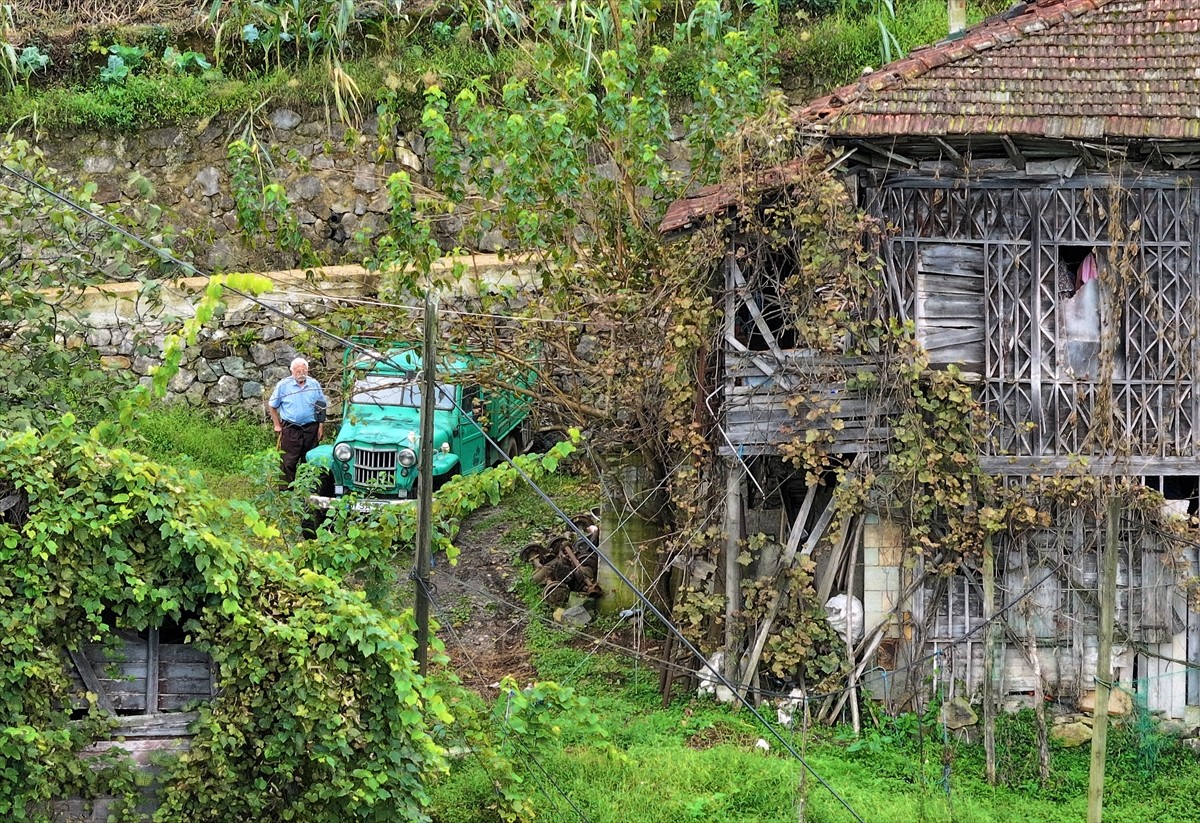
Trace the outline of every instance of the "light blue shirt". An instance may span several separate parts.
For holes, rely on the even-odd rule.
[[[327,401],[319,382],[310,376],[306,378],[305,384],[301,386],[290,374],[278,383],[269,401],[271,408],[278,409],[283,421],[299,425],[315,422],[315,406],[318,401]]]

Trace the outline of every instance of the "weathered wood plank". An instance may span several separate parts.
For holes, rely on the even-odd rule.
[[[977,319],[982,331],[983,318],[982,314],[983,304],[982,290],[976,295],[962,294],[931,294],[918,299],[918,305],[923,308],[929,322],[933,322],[944,317],[957,316]]]
[[[160,694],[193,695],[204,697],[210,696],[210,680],[206,673],[205,677],[195,678],[163,678],[160,682]]]
[[[922,244],[918,250],[918,276],[925,272],[956,274],[975,272],[982,273],[984,264],[984,252],[981,244],[953,243],[943,243],[939,244]]]
[[[1106,476],[1187,475],[1200,475],[1200,457],[1100,457],[1082,458],[1078,456],[984,456],[980,458],[981,468],[987,473],[998,476],[1021,476],[1051,474],[1061,474],[1069,476],[1100,475]]]
[[[191,712],[160,713],[149,715],[138,715],[122,716],[118,718],[112,736],[129,738],[164,737],[176,737],[188,734],[188,726],[199,718],[199,712]]]
[[[946,348],[975,343],[982,343],[983,339],[982,329],[966,329],[968,330],[950,331],[924,336],[922,342],[927,350]]]
[[[167,713],[176,713],[185,708],[192,709],[197,702],[212,699],[210,694],[201,695],[195,694],[178,694],[160,693],[159,704],[160,712]]]
[[[197,661],[175,662],[162,661],[160,665],[160,679],[185,678],[208,678],[211,665],[208,661]]]
[[[160,660],[166,662],[201,662],[207,664],[211,659],[207,653],[195,647],[181,644],[160,644],[159,649]]]

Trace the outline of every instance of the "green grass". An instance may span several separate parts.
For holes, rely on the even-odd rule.
[[[582,740],[564,729],[565,746],[536,754],[524,763],[541,821],[580,821],[561,795],[566,794],[595,823],[667,823],[681,820],[795,822],[797,802],[804,796],[808,823],[841,823],[854,819],[825,787],[809,776],[801,793],[801,765],[774,739],[769,754],[756,750],[754,741],[768,737],[747,710],[735,711],[707,700],[679,699],[664,710],[658,704],[656,673],[642,669],[635,675],[623,662],[598,656],[601,677],[594,668],[582,668],[571,684],[587,695],[608,733],[609,752],[601,741]],[[988,786],[983,780],[983,747],[952,739],[944,746],[941,730],[926,730],[925,737],[884,744],[876,751],[848,752],[849,732],[820,729],[812,734],[806,746],[800,735],[788,735],[814,769],[864,820],[903,823],[1055,823],[1085,819],[1089,753],[1086,749],[1052,751],[1052,778],[1045,788],[1036,783],[1036,758],[1011,759],[1001,775],[1013,785]],[[1200,764],[1193,752],[1171,745],[1157,769],[1148,773],[1138,765],[1138,745],[1131,729],[1116,729],[1111,736],[1104,819],[1125,823],[1182,823],[1200,818]],[[434,787],[434,821],[469,823],[496,820],[489,783],[477,761],[458,761],[450,777]],[[1023,753],[1033,749],[1033,724],[1029,715],[1010,718],[1000,733],[1001,745],[1011,745]],[[539,668],[541,676],[566,674],[563,657],[551,656],[551,670]]]
[[[216,495],[228,498],[247,499],[255,495],[264,481],[245,473],[246,458],[276,445],[270,426],[245,417],[219,418],[210,412],[174,405],[153,410],[139,417],[138,427],[140,446],[147,455],[162,462],[189,466],[200,471],[209,489]]]
[[[811,22],[804,17],[786,16],[782,21],[779,43],[779,70],[782,76],[797,79],[802,89],[808,89],[813,96],[853,81],[866,68],[878,69],[885,63],[879,26],[875,16],[866,12],[867,4],[849,2],[847,13],[836,12]],[[942,0],[897,0],[895,20],[886,21],[886,26],[895,37],[903,52],[944,39],[948,32],[947,4]],[[1009,7],[1009,0],[984,0],[968,3],[968,23],[973,23]]]
[[[329,91],[328,75],[321,61],[247,70],[243,56],[225,55],[221,67],[202,76],[169,74],[162,70],[131,75],[124,84],[103,85],[95,75],[89,81],[39,87],[36,77],[29,91],[20,87],[0,98],[0,122],[7,124],[35,116],[40,130],[89,129],[132,131],[244,114],[269,101],[272,106],[324,105]],[[394,113],[405,128],[419,125],[426,82],[437,81],[451,99],[473,78],[487,76],[496,89],[510,76],[526,73],[526,44],[487,47],[458,30],[423,27],[367,46],[376,51],[347,60],[346,69],[360,87],[362,112],[370,114],[380,104]],[[865,12],[870,4],[847,2],[834,5],[841,10],[815,20],[792,11],[781,14],[776,69],[781,77],[797,79],[800,87],[815,95],[856,78],[865,65],[877,68],[883,63],[876,17]],[[946,4],[940,0],[897,0],[896,18],[887,25],[905,51],[934,41],[946,35]],[[671,55],[665,79],[670,98],[682,102],[694,97],[701,67],[697,55],[685,47]],[[982,0],[967,4],[971,22],[1010,6],[1009,0]],[[88,76],[82,69],[65,76]]]

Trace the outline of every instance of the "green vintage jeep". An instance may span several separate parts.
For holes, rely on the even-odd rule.
[[[365,507],[416,499],[422,387],[422,358],[418,349],[401,347],[353,360],[349,351],[345,373],[342,424],[334,445],[321,445],[307,453],[306,461],[323,468],[322,481],[311,502],[326,509],[334,498],[352,494],[360,496]],[[510,456],[523,452],[530,444],[529,425],[530,398],[511,391],[490,391],[472,378],[483,361],[471,356],[447,355],[438,366],[438,392],[435,400],[433,473],[435,490],[453,475],[471,475],[500,462],[503,458],[484,436],[484,432]],[[531,386],[533,375],[525,375],[517,383]]]

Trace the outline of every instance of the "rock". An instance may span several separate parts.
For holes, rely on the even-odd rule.
[[[1130,694],[1122,689],[1113,689],[1109,694],[1108,712],[1109,716],[1121,716],[1128,715],[1132,710],[1132,702]],[[1096,695],[1095,689],[1086,692],[1080,697],[1078,705],[1079,711],[1089,714],[1094,714]]]
[[[502,233],[499,229],[493,229],[480,236],[477,245],[478,249],[483,252],[492,253],[505,249],[508,245]]]
[[[227,356],[229,356],[230,352],[227,346],[216,340],[211,340],[202,344],[200,348],[201,357],[211,361],[217,361]]]
[[[247,378],[246,363],[242,358],[235,356],[230,356],[222,359],[220,364],[225,375],[230,376],[239,380]]]
[[[197,380],[206,384],[217,382],[221,374],[215,369],[210,361],[203,359],[199,359],[196,363],[195,371]]]
[[[279,340],[285,336],[285,332],[281,327],[273,325],[269,325],[262,328],[260,335],[263,342],[271,342]]]
[[[291,374],[288,367],[276,365],[267,367],[263,371],[263,380],[264,384],[273,388],[278,382]]]
[[[198,407],[204,405],[205,401],[205,396],[208,386],[204,383],[196,382],[184,393],[183,397],[187,404],[194,407]]]
[[[132,365],[132,371],[139,375],[147,375],[154,366],[158,364],[154,358],[144,355],[138,355],[133,358]]]
[[[322,154],[313,157],[310,164],[310,168],[314,171],[325,171],[332,170],[335,166],[334,160],[326,155]]]
[[[316,301],[306,301],[297,307],[298,313],[305,318],[312,319],[321,316],[326,313],[326,308],[324,304]]]
[[[129,371],[131,367],[131,363],[130,358],[120,355],[109,355],[100,357],[101,363],[108,369],[116,371]]]
[[[227,405],[241,398],[241,385],[237,379],[228,375],[223,375],[216,384],[209,389],[206,396],[209,403],[216,405]]]
[[[959,696],[943,706],[944,725],[951,730],[956,730],[975,725],[978,721],[978,717],[966,698]]]
[[[180,394],[186,391],[192,384],[196,382],[196,374],[188,369],[180,368],[168,383],[168,387],[169,391],[175,394]]]
[[[286,344],[276,349],[275,363],[281,366],[289,367],[292,360],[297,356],[297,351],[291,346]]]
[[[398,145],[395,150],[395,159],[401,166],[413,172],[418,172],[422,169],[422,164],[421,160],[417,154],[402,145]]]
[[[1092,728],[1083,722],[1071,722],[1053,726],[1049,733],[1050,738],[1062,746],[1068,748],[1078,747],[1090,742],[1093,734]]]
[[[379,178],[379,169],[373,164],[367,163],[363,163],[355,166],[355,174],[352,185],[355,190],[364,193],[372,193],[379,189],[380,185]]]
[[[116,166],[116,158],[109,155],[102,155],[98,156],[91,156],[84,158],[83,167],[84,172],[93,174],[100,173],[108,173],[113,171]]]
[[[588,625],[593,620],[593,616],[590,610],[584,605],[578,605],[572,607],[556,611],[554,616],[556,621],[566,625],[580,627]]]
[[[248,381],[242,385],[242,399],[259,399],[263,396],[264,388],[263,384],[255,381]]]
[[[301,119],[300,115],[289,109],[276,109],[270,116],[270,120],[273,126],[278,129],[287,131],[293,129],[301,123]]]
[[[86,343],[93,348],[99,349],[110,345],[112,341],[112,334],[110,329],[97,328],[89,330],[85,336]]]
[[[194,183],[198,186],[203,196],[210,197],[217,195],[220,190],[221,173],[214,166],[207,166],[198,173],[194,179]]]
[[[370,238],[372,238],[384,233],[388,227],[388,221],[382,214],[374,213],[367,213],[361,218],[358,232]]]
[[[255,365],[260,366],[266,365],[274,362],[275,358],[275,352],[271,347],[261,343],[250,344],[249,351],[250,358]]]
[[[391,203],[386,189],[381,189],[367,204],[367,212],[386,214],[391,212]]]
[[[589,363],[595,363],[599,360],[602,349],[599,339],[593,335],[587,334],[582,334],[575,348],[575,354],[582,360]]]
[[[142,133],[147,146],[152,149],[164,150],[172,147],[181,134],[181,130],[176,127],[169,127],[157,129]]]
[[[240,252],[234,243],[225,238],[219,238],[212,243],[205,258],[207,267],[212,271],[228,271],[234,269],[239,258]]]
[[[1182,721],[1168,718],[1160,721],[1159,726],[1160,733],[1169,737],[1177,739],[1182,739],[1191,737],[1196,730],[1195,725],[1189,725]]]
[[[307,202],[317,198],[322,193],[324,186],[319,178],[311,174],[303,176],[296,181],[291,188],[291,194],[296,198],[302,201]]]

